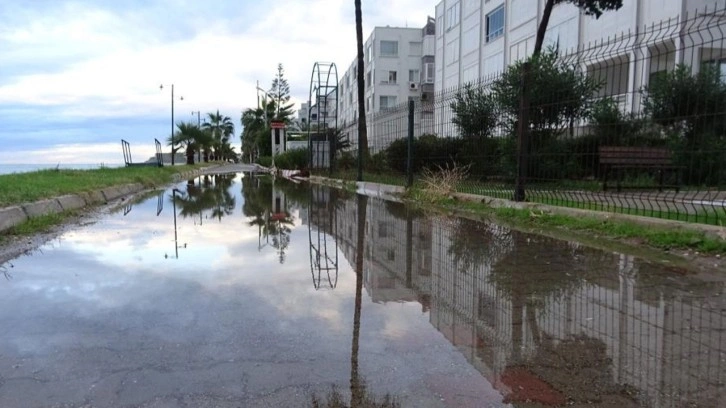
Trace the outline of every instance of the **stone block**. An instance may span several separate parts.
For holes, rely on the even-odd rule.
[[[73,210],[82,208],[86,206],[86,202],[78,195],[65,195],[59,197],[57,199],[61,206],[63,210]]]
[[[21,207],[13,206],[14,207],[0,208],[0,231],[3,231],[19,224],[27,220],[27,216]]]
[[[60,213],[63,209],[57,200],[53,199],[48,199],[31,203],[23,204],[22,207],[24,211],[28,217],[36,217],[41,216],[52,213]]]

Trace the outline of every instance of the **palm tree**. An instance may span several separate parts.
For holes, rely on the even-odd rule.
[[[368,156],[368,145],[366,121],[365,100],[364,65],[363,37],[362,26],[362,13],[360,0],[355,0],[356,33],[357,41],[357,52],[358,56],[357,65],[358,99],[358,130],[359,134],[358,147],[359,163],[363,158]],[[359,165],[358,181],[362,181],[362,174],[360,170],[363,167]]]
[[[214,154],[212,159],[217,160],[222,159],[221,154],[222,146],[229,143],[229,138],[234,132],[234,125],[229,117],[221,115],[218,109],[216,113],[207,113],[207,117],[205,121],[202,125],[203,129],[210,131],[213,139]]]

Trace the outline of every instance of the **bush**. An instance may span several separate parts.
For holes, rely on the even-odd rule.
[[[309,158],[309,150],[304,148],[296,149],[289,150],[279,155],[275,156],[275,166],[280,169],[295,170],[300,170],[308,168]]]
[[[261,156],[259,157],[258,157],[256,163],[264,167],[271,167],[272,163],[272,159],[271,156]]]
[[[357,157],[352,154],[352,153],[348,151],[343,151],[337,159],[336,165],[339,170],[350,170],[356,168],[357,162]]]
[[[458,138],[442,138],[435,135],[424,135],[414,140],[413,151],[413,171],[418,172],[424,169],[435,169],[455,164],[462,149],[465,140]],[[403,138],[397,140],[390,144],[384,152],[389,166],[394,170],[403,173],[407,171],[408,143],[407,139]]]

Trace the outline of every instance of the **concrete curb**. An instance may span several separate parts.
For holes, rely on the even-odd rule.
[[[8,207],[0,209],[0,233],[20,224],[34,217],[50,214],[54,214],[107,204],[113,201],[148,189],[139,183],[130,184],[108,187],[97,191],[66,195]],[[191,177],[196,177],[206,172],[224,166],[218,165],[176,174],[172,177],[172,183],[176,183]]]
[[[573,217],[587,217],[605,221],[618,221],[650,226],[702,233],[711,238],[716,239],[726,240],[726,227],[692,223],[681,221],[663,219],[617,213],[594,211],[573,208],[552,206],[538,203],[518,202],[478,195],[463,193],[456,193],[452,196],[461,201],[482,203],[493,208],[505,208],[524,209],[551,214]],[[388,200],[401,201],[400,194],[406,191],[404,187],[370,182],[356,182],[356,193]],[[318,176],[310,176],[310,182],[341,188],[345,185],[345,181],[337,179],[330,179]]]

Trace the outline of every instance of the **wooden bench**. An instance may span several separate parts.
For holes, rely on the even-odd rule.
[[[607,191],[607,183],[609,174],[611,170],[616,170],[616,188],[619,193],[623,187],[622,184],[623,170],[628,169],[633,169],[656,170],[659,174],[659,181],[658,188],[660,192],[665,187],[671,187],[675,188],[676,192],[679,190],[680,170],[683,166],[677,166],[673,164],[672,152],[669,149],[661,147],[636,147],[614,146],[599,146],[599,162],[603,169],[603,191]],[[676,171],[676,185],[668,186],[664,185],[664,176],[666,171]],[[641,185],[635,188],[642,188]]]

